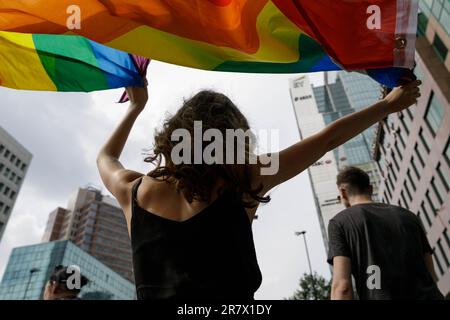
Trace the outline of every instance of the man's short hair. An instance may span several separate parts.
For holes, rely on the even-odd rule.
[[[338,187],[344,184],[348,195],[350,196],[361,195],[371,195],[372,190],[369,176],[366,172],[359,168],[355,167],[344,167],[339,173],[337,177],[337,183]]]

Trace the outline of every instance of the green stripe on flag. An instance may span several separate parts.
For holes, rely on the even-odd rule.
[[[90,44],[88,40],[79,36],[61,36],[34,34],[33,39],[36,50],[45,69],[55,85],[58,91],[91,91],[107,89],[109,88],[106,76],[100,68],[97,60]]]
[[[299,35],[300,60],[290,63],[283,63],[236,61],[227,61],[214,68],[214,71],[245,72],[256,73],[302,73],[316,71],[315,68],[320,61],[326,57],[326,54],[320,45],[315,40],[304,34]]]

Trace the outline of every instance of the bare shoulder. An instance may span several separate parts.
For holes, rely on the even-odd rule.
[[[124,170],[118,170],[114,175],[112,179],[110,188],[108,188],[113,195],[114,195],[121,205],[123,207],[127,207],[131,199],[131,191],[133,186],[143,175],[143,174],[135,171],[123,169]]]
[[[169,183],[165,181],[159,180],[149,176],[145,175],[135,181],[133,185],[138,183],[139,179],[142,179],[138,189],[136,197],[138,202],[142,207],[146,207],[150,206],[155,200],[160,199],[167,199],[170,194],[174,192],[174,187]]]
[[[158,193],[160,182],[152,178],[142,174],[133,177],[133,179],[128,179],[126,186],[123,190],[123,193],[121,199],[117,198],[122,208],[128,223],[130,223],[131,219],[132,211],[132,202],[137,201],[140,206],[145,208],[148,204],[152,202],[152,199],[159,197]],[[136,198],[133,200],[134,188],[138,187],[136,194]]]

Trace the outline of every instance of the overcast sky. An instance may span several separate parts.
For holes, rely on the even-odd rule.
[[[95,161],[97,152],[120,119],[127,106],[115,104],[122,90],[113,90],[88,94],[60,93],[21,91],[0,88],[0,124],[33,154],[33,159],[0,245],[0,277],[2,277],[11,251],[14,247],[39,243],[43,234],[48,215],[57,206],[65,207],[71,192],[88,184],[93,184],[105,190],[96,169]],[[173,113],[180,107],[184,98],[188,98],[201,89],[212,89],[227,94],[248,118],[251,126],[256,131],[263,129],[278,129],[280,138],[280,149],[299,141],[299,136],[292,105],[290,100],[288,79],[296,75],[265,75],[222,73],[195,70],[152,61],[149,70],[149,104],[136,123],[121,159],[125,166],[146,173],[149,168],[143,161],[143,149],[151,147],[153,133],[168,113]],[[307,172],[300,175],[273,190],[271,203],[260,206],[258,212],[259,218],[253,225],[253,229],[259,264],[263,275],[262,285],[255,295],[255,299],[282,299],[291,295],[297,288],[299,279],[308,268],[303,240],[293,235],[295,230],[306,230],[312,266],[322,277],[331,278],[326,257]],[[322,84],[322,74],[314,74],[311,81],[317,85]]]

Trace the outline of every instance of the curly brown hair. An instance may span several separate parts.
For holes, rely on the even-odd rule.
[[[220,194],[230,190],[241,202],[245,208],[253,208],[260,202],[265,203],[270,201],[270,197],[263,197],[258,194],[262,191],[263,186],[252,187],[253,171],[249,165],[249,159],[252,154],[252,139],[245,139],[244,145],[245,149],[245,164],[228,164],[228,162],[207,164],[202,161],[200,165],[193,162],[194,155],[192,151],[190,163],[175,164],[171,156],[173,147],[179,142],[173,141],[172,136],[174,130],[182,128],[189,132],[191,139],[191,150],[193,150],[194,140],[198,138],[194,134],[194,121],[201,121],[202,127],[202,134],[209,129],[217,129],[225,138],[227,129],[240,130],[249,132],[250,128],[246,118],[229,98],[223,94],[208,90],[204,90],[185,101],[183,105],[173,116],[166,119],[161,130],[156,132],[153,151],[144,161],[155,164],[156,168],[147,175],[153,178],[175,184],[177,191],[182,192],[188,202],[195,200],[205,202],[211,202],[213,187],[220,178],[224,183],[219,190]],[[202,152],[208,144],[202,140]],[[225,148],[221,154],[225,155]],[[233,143],[233,149],[237,150]]]

